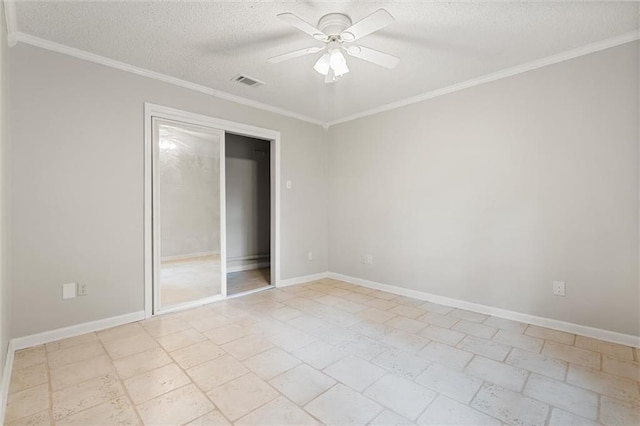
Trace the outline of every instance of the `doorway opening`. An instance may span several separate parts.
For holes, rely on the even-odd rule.
[[[226,132],[225,139],[225,185],[226,209],[227,295],[233,295],[266,287],[271,284],[270,244],[271,236],[271,200],[270,141]]]
[[[195,307],[231,296],[258,291],[277,285],[279,281],[279,220],[280,204],[279,181],[279,132],[146,103],[145,105],[145,317]],[[231,151],[228,157],[225,152],[228,145]],[[227,176],[232,180],[227,187]],[[227,245],[227,233],[231,239]]]

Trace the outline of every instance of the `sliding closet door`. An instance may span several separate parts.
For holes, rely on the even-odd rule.
[[[159,312],[180,306],[202,303],[226,295],[225,267],[224,216],[224,131],[168,120],[153,118],[153,194],[154,260],[154,311]]]

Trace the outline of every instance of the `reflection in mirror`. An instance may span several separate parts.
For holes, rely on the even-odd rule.
[[[221,140],[219,133],[208,133],[205,129],[169,122],[159,122],[157,130],[158,164],[158,208],[160,224],[160,290],[159,307],[164,308],[210,297],[221,294],[220,243],[220,162]]]

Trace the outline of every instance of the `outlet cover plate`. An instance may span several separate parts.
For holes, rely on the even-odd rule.
[[[557,296],[564,296],[566,295],[565,288],[565,282],[563,281],[553,281],[553,294]]]

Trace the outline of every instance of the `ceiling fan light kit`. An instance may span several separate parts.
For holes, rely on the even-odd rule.
[[[340,77],[350,72],[345,54],[390,69],[394,68],[399,62],[399,58],[364,46],[352,45],[345,46],[344,43],[350,43],[374,32],[392,23],[394,19],[386,10],[380,9],[353,25],[349,16],[341,13],[331,13],[323,16],[315,27],[291,13],[282,13],[276,16],[316,39],[325,43],[325,47],[311,47],[287,53],[270,58],[269,62],[276,63],[306,55],[323,52],[314,65],[313,69],[325,77],[325,83],[335,82]]]

